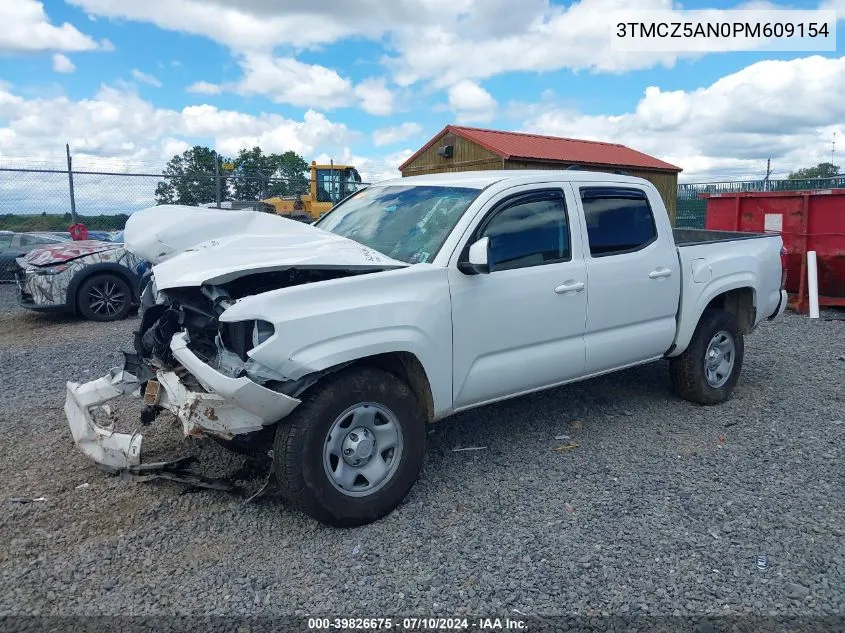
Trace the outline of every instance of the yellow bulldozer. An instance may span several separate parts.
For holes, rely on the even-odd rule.
[[[319,165],[313,160],[310,166],[310,189],[308,194],[296,196],[270,197],[260,202],[272,206],[277,214],[301,221],[312,222],[318,219],[336,204],[362,187],[361,178],[356,168],[352,166],[331,164],[327,165]]]

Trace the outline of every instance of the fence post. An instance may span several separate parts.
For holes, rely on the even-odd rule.
[[[67,165],[69,185],[69,191],[71,208],[72,224],[78,223],[78,218],[76,213],[74,185],[73,181],[72,164],[71,156],[69,148],[69,144],[66,144]]]
[[[221,208],[221,193],[220,170],[220,159],[218,154],[216,151],[214,152],[215,164],[216,205],[218,209]]]

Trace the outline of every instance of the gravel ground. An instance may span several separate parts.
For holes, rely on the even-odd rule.
[[[119,362],[118,349],[130,349],[135,316],[119,323],[99,324],[27,312],[16,306],[12,286],[0,286],[0,491],[0,615],[283,614],[384,615],[526,614],[768,614],[806,616],[845,616],[845,441],[845,321],[815,321],[789,314],[747,338],[744,372],[731,402],[706,409],[676,399],[669,391],[667,365],[662,362],[458,415],[433,427],[422,477],[400,509],[374,525],[345,530],[327,528],[270,499],[244,504],[244,498],[217,491],[192,491],[170,482],[136,483],[101,473],[74,447],[62,413],[65,381],[95,379]],[[170,420],[161,418],[145,432],[145,450],[164,455],[175,450],[199,456],[204,473],[229,476],[255,491],[261,484],[267,466],[230,454],[209,441],[184,441]],[[580,447],[556,453],[560,435],[568,435]],[[10,498],[44,496],[46,501],[20,504]],[[755,557],[768,555],[768,570],[759,571]],[[485,450],[453,452],[467,446],[484,446]]]

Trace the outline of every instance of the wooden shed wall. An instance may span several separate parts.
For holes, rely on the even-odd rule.
[[[565,169],[572,163],[519,160],[504,160],[499,156],[477,144],[455,134],[447,132],[402,171],[402,176],[410,176],[434,173],[505,169],[543,169],[554,170]],[[583,169],[595,171],[612,171],[622,169],[632,176],[643,178],[652,183],[661,195],[671,220],[674,226],[677,212],[677,173],[642,169],[631,169],[614,165],[584,165]],[[444,145],[453,145],[454,153],[452,158],[445,158],[438,155],[438,149]]]
[[[503,162],[502,158],[479,145],[450,133],[446,133],[402,171],[402,176],[410,176],[436,173],[499,169],[503,169]],[[444,145],[453,145],[455,154],[450,158],[445,158],[438,155],[438,149]]]
[[[655,171],[622,167],[615,165],[602,166],[598,165],[583,165],[583,169],[591,171],[612,171],[620,170],[625,171],[628,175],[645,179],[652,183],[661,195],[672,223],[674,226],[677,213],[677,197],[678,175],[673,172]],[[552,170],[565,169],[570,165],[566,163],[517,160],[506,160],[505,169],[545,169]]]

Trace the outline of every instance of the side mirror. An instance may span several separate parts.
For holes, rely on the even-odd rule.
[[[467,267],[475,273],[486,274],[490,273],[489,258],[489,252],[490,246],[489,241],[489,237],[483,237],[471,245],[469,250],[468,265]]]

